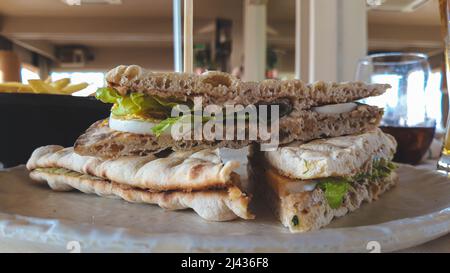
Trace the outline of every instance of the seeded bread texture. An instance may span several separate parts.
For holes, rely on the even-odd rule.
[[[106,78],[108,84],[116,89],[122,94],[135,92],[162,97],[170,97],[185,101],[189,98],[198,97],[203,98],[203,105],[210,104],[222,105],[233,104],[249,105],[263,102],[267,103],[286,98],[290,100],[294,108],[299,110],[321,105],[343,103],[350,102],[364,98],[383,94],[390,86],[386,84],[368,84],[361,82],[353,82],[337,83],[320,81],[312,84],[307,84],[299,80],[278,80],[270,79],[259,82],[245,82],[227,73],[215,71],[200,75],[181,73],[157,73],[148,71],[137,65],[121,65],[108,72]]]

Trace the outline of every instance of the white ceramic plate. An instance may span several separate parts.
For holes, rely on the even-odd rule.
[[[75,192],[60,193],[51,191],[47,186],[32,184],[24,167],[19,167],[0,172],[0,239],[10,242],[28,242],[42,245],[37,251],[66,251],[66,244],[71,241],[79,242],[83,251],[159,251],[196,252],[194,251],[244,252],[369,252],[368,247],[383,251],[395,251],[418,245],[444,235],[450,232],[450,180],[432,171],[421,170],[408,166],[401,166],[398,170],[400,181],[397,187],[381,196],[379,201],[363,205],[359,210],[335,221],[328,227],[319,231],[300,234],[292,234],[279,223],[263,205],[254,208],[258,219],[251,221],[240,220],[220,223],[204,221],[191,211],[165,211],[156,206],[139,204],[131,204],[124,201],[102,198]]]

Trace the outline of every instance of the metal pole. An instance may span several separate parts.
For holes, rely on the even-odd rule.
[[[267,7],[266,5],[268,0],[247,0],[243,1],[244,6],[244,75],[243,79],[246,81],[259,81],[265,79],[266,65],[266,56],[267,40],[266,36],[267,26]]]
[[[300,80],[302,71],[301,70],[301,49],[302,51],[301,45],[302,41],[301,36],[301,1],[303,0],[296,0],[295,11],[295,78]]]
[[[183,60],[182,52],[181,21],[181,0],[173,0],[173,24],[174,46],[174,67],[176,72],[183,72],[183,64],[182,66]]]
[[[193,0],[184,0],[184,37],[183,35],[184,41],[184,73],[193,73]]]

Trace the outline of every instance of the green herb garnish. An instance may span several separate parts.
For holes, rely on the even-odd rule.
[[[335,178],[331,177],[329,178],[325,178],[321,180],[318,184],[319,188],[324,191],[325,197],[327,201],[331,208],[335,209],[341,206],[344,198],[349,189],[350,183],[344,178]]]

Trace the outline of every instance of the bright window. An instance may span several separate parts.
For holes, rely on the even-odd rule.
[[[68,78],[71,80],[71,84],[75,84],[85,82],[86,82],[90,85],[86,89],[73,93],[74,96],[87,96],[96,92],[97,88],[104,87],[105,83],[105,74],[102,72],[52,72],[51,75],[52,81],[58,80],[64,78]]]
[[[388,83],[393,87],[382,96],[367,98],[369,99],[364,100],[366,103],[380,107],[385,108],[385,118],[391,115],[407,114],[409,119],[407,123],[412,125],[419,123],[424,115],[425,109],[419,107],[425,100],[425,105],[428,116],[428,118],[435,119],[438,131],[442,129],[442,97],[441,84],[442,76],[441,72],[437,71],[429,74],[429,76],[426,91],[422,92],[421,84],[423,84],[424,76],[422,72],[413,72],[408,77],[408,83],[406,109],[397,106],[399,102],[398,97],[399,82],[400,76],[395,74],[377,75],[373,76],[372,82],[377,83]],[[406,110],[408,113],[392,113],[388,111],[394,108],[398,111]]]
[[[39,77],[38,70],[35,68],[29,65],[23,64],[21,70],[21,77],[22,83],[27,84],[29,79],[39,79]]]
[[[376,75],[372,76],[372,83],[378,83],[389,84],[392,88],[382,96],[370,97],[366,99],[368,104],[377,106],[383,108],[389,107],[394,109],[398,103],[398,88],[400,76],[395,74],[383,74],[381,75]]]

